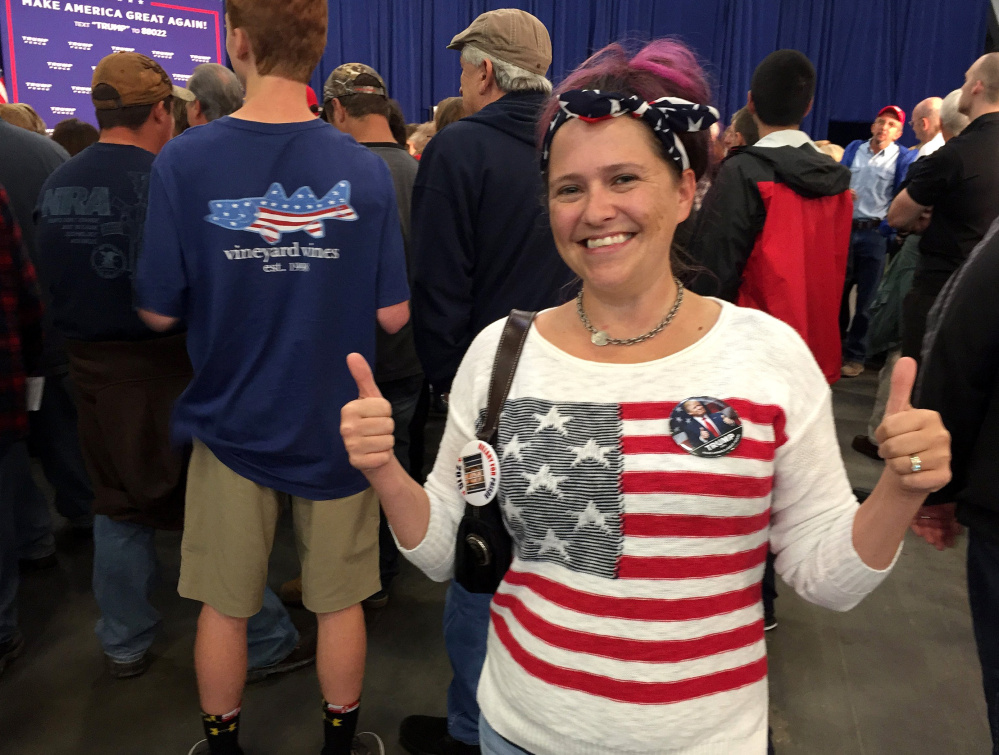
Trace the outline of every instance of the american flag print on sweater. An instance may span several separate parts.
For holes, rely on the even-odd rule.
[[[734,689],[761,680],[767,675],[762,622],[753,612],[727,630],[704,635],[676,630],[685,622],[698,622],[757,605],[759,598],[759,572],[766,558],[773,456],[784,435],[782,409],[725,397],[743,419],[747,435],[724,461],[692,457],[669,436],[669,415],[678,402],[602,404],[553,402],[530,398],[508,400],[500,422],[501,506],[521,562],[541,561],[609,580],[663,580],[694,588],[697,597],[657,600],[622,598],[611,582],[605,594],[579,591],[514,566],[492,602],[493,627],[506,649],[524,670],[550,684],[628,703],[667,704]],[[686,665],[672,681],[641,683],[600,673],[601,662],[605,660]],[[636,639],[616,632],[613,625],[617,618],[662,622],[661,639]],[[572,662],[561,666],[539,658],[516,639],[519,632],[564,651]],[[756,647],[746,662],[718,670],[709,659],[727,651]],[[573,630],[573,613],[587,620],[588,631]],[[699,580],[710,580],[719,587],[696,590]],[[699,659],[707,660],[702,673],[696,666]],[[688,469],[677,469],[678,458]]]

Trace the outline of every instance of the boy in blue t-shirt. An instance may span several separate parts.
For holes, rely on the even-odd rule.
[[[306,104],[306,82],[321,56],[326,40],[326,0],[230,0],[227,4],[227,51],[248,95],[243,107],[231,116],[189,130],[166,146],[152,167],[144,247],[136,280],[142,318],[156,330],[186,322],[194,378],[175,406],[172,433],[176,442],[192,441],[179,593],[204,603],[198,627],[195,656],[206,737],[191,752],[238,753],[238,717],[246,668],[246,619],[260,609],[277,515],[284,501],[291,501],[303,571],[303,603],[318,616],[317,670],[324,697],[325,755],[351,753],[363,675],[365,638],[361,601],[378,590],[378,503],[362,475],[351,468],[339,432],[339,408],[357,395],[344,358],[353,351],[373,359],[376,321],[390,333],[399,330],[409,318],[405,261],[392,181],[384,161],[312,115]]]

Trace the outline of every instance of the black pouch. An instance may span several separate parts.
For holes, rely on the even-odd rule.
[[[466,503],[465,512],[458,529],[455,554],[454,578],[463,588],[473,593],[494,593],[498,587],[511,563],[513,555],[513,543],[504,523],[497,495],[482,507]],[[510,314],[498,345],[490,382],[486,416],[478,438],[487,442],[495,448],[497,442],[499,415],[508,394],[522,349],[536,313],[513,310]]]
[[[466,511],[459,525],[455,557],[455,580],[471,593],[493,593],[497,589],[512,561],[513,549],[512,539],[505,527],[498,501],[494,499],[484,506],[478,507],[466,505]]]

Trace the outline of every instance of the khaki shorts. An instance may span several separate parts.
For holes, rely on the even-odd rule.
[[[291,502],[297,545],[302,566],[303,604],[316,614],[335,612],[355,605],[379,590],[379,511],[377,498],[371,488],[352,496],[328,501],[314,501],[285,494],[249,481],[222,464],[203,443],[195,441],[188,471],[181,569],[178,591],[184,597],[205,603],[227,616],[249,618],[261,609],[276,524],[283,503]]]

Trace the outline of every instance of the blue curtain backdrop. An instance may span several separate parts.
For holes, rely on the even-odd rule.
[[[329,72],[344,62],[365,62],[375,67],[386,79],[391,96],[399,100],[409,121],[426,120],[429,107],[445,97],[458,94],[459,54],[445,49],[448,42],[480,13],[500,7],[519,7],[535,15],[548,27],[553,43],[553,63],[549,75],[556,83],[595,50],[614,40],[642,40],[669,35],[679,36],[698,52],[712,77],[717,105],[726,118],[744,104],[753,68],[767,53],[779,48],[795,48],[804,52],[816,66],[818,79],[814,110],[803,126],[816,138],[824,138],[829,120],[868,121],[886,104],[898,104],[908,113],[919,100],[932,95],[942,96],[963,84],[964,71],[984,50],[990,0],[502,0],[331,0],[328,48],[312,82],[318,91]],[[907,127],[906,142],[914,142]]]

